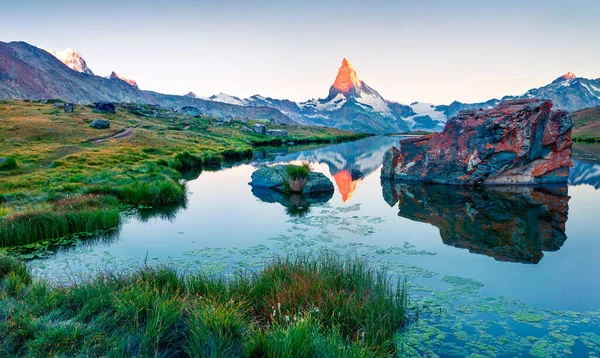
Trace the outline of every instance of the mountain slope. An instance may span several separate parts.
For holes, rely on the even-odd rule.
[[[198,108],[201,114],[218,117],[231,116],[238,118],[259,119],[269,120],[274,123],[295,123],[276,109],[264,107],[246,107],[212,101],[186,96],[167,95],[149,91],[143,91],[121,79],[115,78],[109,79],[76,71],[68,67],[54,56],[43,50],[23,42],[14,42],[8,43],[0,42],[0,99],[28,99],[32,100],[57,98],[70,102],[85,104],[101,101],[118,102],[131,102],[143,104],[156,104],[177,109],[186,106],[192,106]]]
[[[47,51],[50,53],[70,68],[78,72],[83,73],[90,75],[95,75],[88,66],[86,62],[80,54],[72,49],[68,49],[63,51]]]

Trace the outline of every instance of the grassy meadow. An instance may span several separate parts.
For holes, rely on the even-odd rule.
[[[341,258],[329,252],[316,256],[300,256],[276,259],[259,273],[247,272],[226,279],[198,275],[184,276],[167,267],[143,267],[132,273],[105,272],[90,280],[65,286],[56,286],[33,277],[25,264],[11,257],[0,254],[0,351],[7,356],[47,357],[51,356],[194,357],[390,357],[396,354],[394,335],[412,319],[417,319],[417,311],[411,311],[404,283],[391,281],[387,272],[374,270],[357,257]]]
[[[286,129],[289,136],[279,137],[257,134],[247,130],[253,123],[232,122],[222,123],[213,118],[183,116],[169,110],[153,106],[123,104],[117,106],[117,114],[94,113],[91,106],[75,106],[75,113],[67,113],[50,103],[15,101],[0,101],[0,158],[8,158],[0,163],[0,247],[31,243],[78,232],[91,232],[119,224],[118,213],[126,206],[162,206],[184,203],[186,196],[185,178],[189,179],[189,173],[197,175],[202,169],[219,167],[223,164],[252,158],[255,146],[335,142],[363,137],[364,135],[322,127],[302,127],[266,124],[267,129]],[[89,123],[95,118],[111,120],[110,129],[100,130],[90,128]]]

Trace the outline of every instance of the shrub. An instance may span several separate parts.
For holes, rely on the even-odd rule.
[[[3,170],[12,170],[17,168],[17,163],[15,159],[11,157],[6,157],[8,158],[0,159],[0,171]]]

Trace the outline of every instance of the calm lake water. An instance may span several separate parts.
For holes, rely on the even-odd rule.
[[[421,319],[396,338],[406,356],[468,356],[475,353],[484,356],[600,356],[600,236],[598,232],[600,205],[600,164],[589,161],[574,160],[569,185],[543,188],[505,188],[471,189],[453,187],[389,184],[381,185],[379,173],[383,151],[398,142],[399,137],[373,137],[357,141],[289,153],[286,148],[258,153],[254,162],[214,172],[204,172],[187,184],[191,195],[185,207],[164,208],[159,211],[141,210],[128,216],[118,231],[61,249],[51,255],[29,262],[36,272],[53,280],[63,281],[105,268],[131,269],[146,263],[167,263],[187,272],[202,270],[215,274],[227,273],[237,269],[258,269],[277,254],[328,249],[365,256],[374,265],[385,266],[393,273],[406,277],[412,290],[413,302],[422,307]],[[308,160],[314,169],[330,177],[337,188],[332,196],[309,198],[300,196],[286,197],[270,191],[253,190],[248,184],[252,172],[263,163],[295,162]],[[353,180],[351,169],[359,169],[365,177]]]

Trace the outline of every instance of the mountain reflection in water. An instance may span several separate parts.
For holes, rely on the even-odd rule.
[[[391,206],[398,205],[399,216],[412,220],[431,224],[439,228],[444,244],[459,248],[466,248],[469,252],[487,255],[499,261],[519,262],[536,264],[543,258],[543,251],[558,251],[566,240],[565,227],[567,219],[569,197],[566,186],[554,187],[489,187],[483,188],[395,183],[382,182],[384,200]]]

